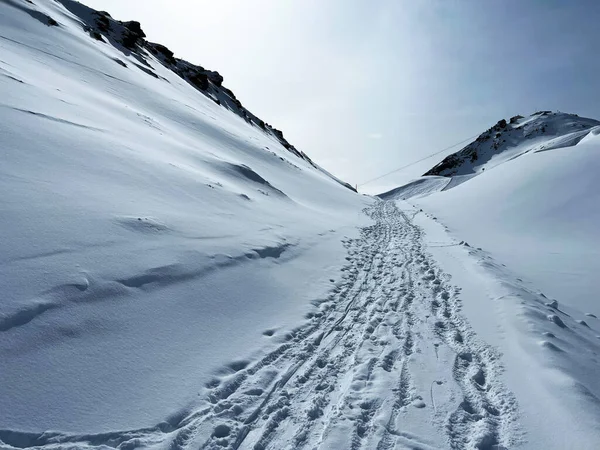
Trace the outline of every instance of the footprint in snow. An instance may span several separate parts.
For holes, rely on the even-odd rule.
[[[226,425],[223,424],[216,426],[213,432],[213,436],[217,438],[222,438],[227,437],[230,433],[230,427]]]

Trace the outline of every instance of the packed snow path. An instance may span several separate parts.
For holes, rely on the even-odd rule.
[[[87,436],[70,436],[54,433],[38,435],[0,431],[0,442],[16,447],[75,448],[130,448],[209,449],[385,449],[408,448],[494,449],[509,448],[518,442],[519,434],[516,426],[517,406],[514,397],[501,383],[499,354],[476,337],[460,313],[460,290],[451,286],[448,278],[425,251],[422,230],[411,222],[411,213],[403,212],[392,202],[379,201],[366,211],[376,223],[361,230],[360,238],[346,240],[348,264],[343,268],[343,277],[328,298],[318,301],[318,309],[304,326],[291,333],[275,349],[258,360],[236,362],[228,368],[234,375],[216,380],[207,386],[206,405],[186,417],[176,417],[152,429]]]

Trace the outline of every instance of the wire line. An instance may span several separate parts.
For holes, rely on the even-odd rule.
[[[357,187],[363,186],[370,183],[402,170],[414,165],[425,160],[444,152],[463,143],[475,138],[480,135],[478,134],[470,137],[452,145],[429,155],[425,157],[396,169],[374,178],[366,181],[357,185]]]

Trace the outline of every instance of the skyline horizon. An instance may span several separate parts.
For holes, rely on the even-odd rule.
[[[269,0],[259,0],[250,4],[237,0],[218,3],[182,1],[175,9],[162,0],[119,2],[115,0],[83,0],[89,6],[106,10],[119,20],[138,20],[151,41],[168,46],[177,57],[222,73],[226,84],[250,111],[282,131],[288,140],[327,170],[351,184],[359,185],[394,167],[406,165],[472,135],[477,135],[501,119],[518,114],[527,115],[541,109],[574,113],[593,118],[600,115],[592,74],[600,64],[587,57],[592,45],[587,37],[600,13],[600,5],[585,1],[568,4],[536,1],[523,5],[513,0],[504,5],[483,6],[464,0],[445,4],[435,0],[415,3],[386,0],[374,6],[358,0],[349,5],[337,0],[324,6],[315,1],[282,5]],[[433,158],[416,164],[380,186],[368,187],[370,192],[415,179],[438,162]],[[568,24],[577,16],[577,27]],[[583,5],[590,11],[580,16]],[[578,79],[586,83],[572,83]]]

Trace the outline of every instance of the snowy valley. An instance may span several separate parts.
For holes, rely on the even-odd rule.
[[[441,449],[595,449],[600,441],[600,306],[594,277],[600,270],[600,194],[595,176],[600,168],[600,122],[564,113],[543,112],[501,121],[412,183],[376,197],[359,194],[286,140],[283,133],[248,111],[228,88],[220,74],[175,57],[167,47],[146,41],[142,23],[121,21],[71,0],[4,0],[0,2],[0,230],[0,449]]]

